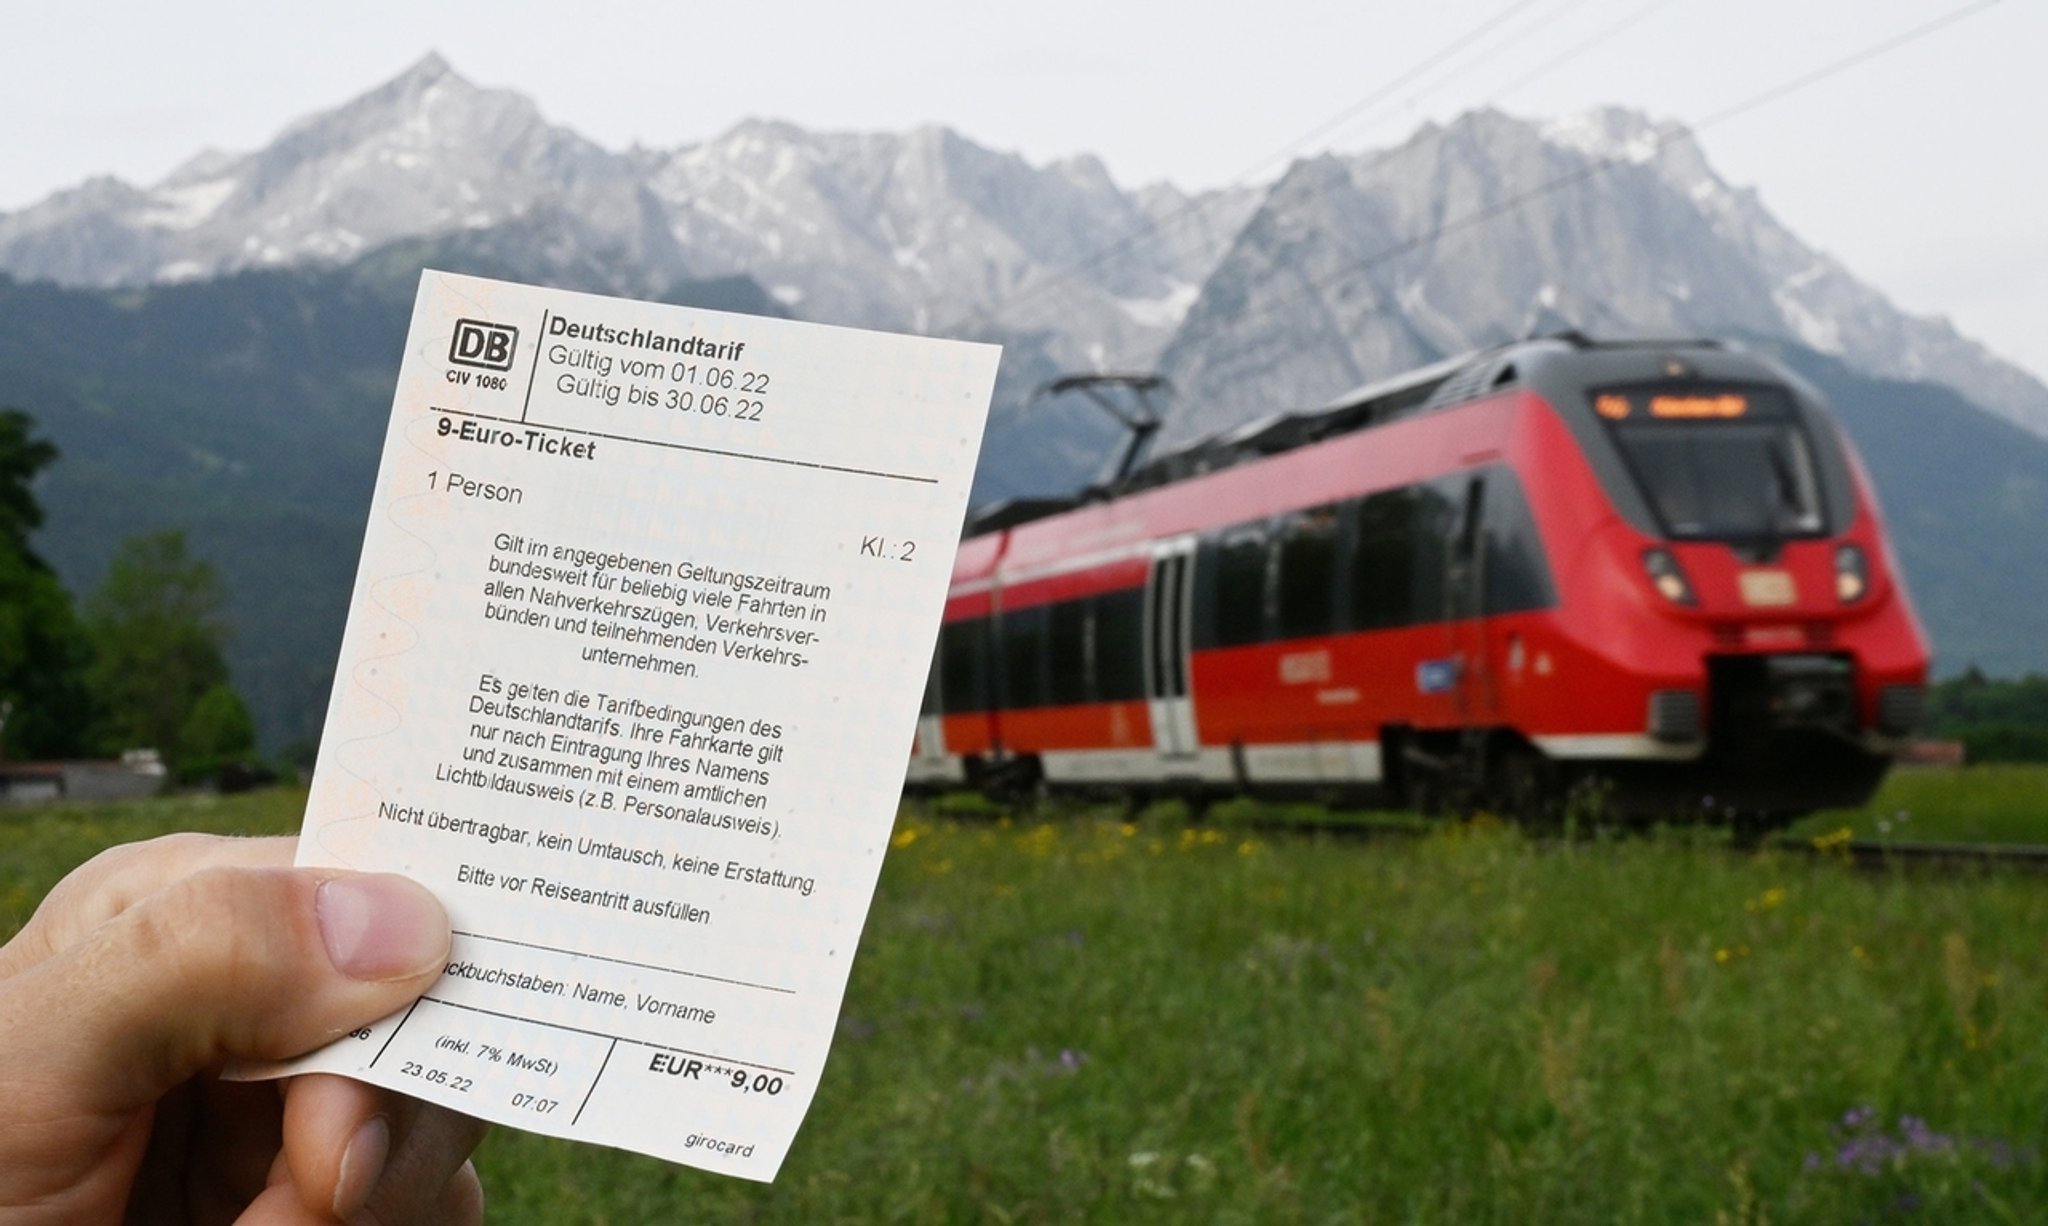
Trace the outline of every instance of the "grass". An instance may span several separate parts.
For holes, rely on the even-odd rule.
[[[1894,769],[1871,802],[1859,810],[1817,814],[1802,821],[1789,832],[1795,838],[1808,838],[1849,827],[1859,839],[1883,841],[1973,842],[2023,844],[2048,842],[2048,765],[1986,765],[1957,770],[1929,769]]]
[[[1541,848],[1494,824],[1448,827],[1420,840],[1361,844],[1260,837],[1235,827],[1171,822],[950,820],[911,809],[900,820],[819,1095],[778,1182],[763,1187],[628,1155],[500,1130],[480,1153],[494,1221],[611,1224],[654,1222],[1873,1222],[2028,1221],[2048,1198],[2048,969],[2039,954],[2048,901],[2037,880],[1995,874],[1964,879],[1859,875],[1829,861],[1769,853],[1741,858],[1697,840],[1630,839]],[[171,828],[268,829],[291,825],[296,796],[46,811],[0,822],[0,921],[11,917],[98,843]]]

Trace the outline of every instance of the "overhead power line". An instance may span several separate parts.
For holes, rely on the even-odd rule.
[[[1652,0],[1652,1],[1527,72],[1491,94],[1483,105],[1489,105],[1550,73],[1639,23],[1674,0]]]
[[[1444,221],[1426,231],[1396,242],[1362,259],[1345,264],[1323,278],[1291,280],[1282,294],[1323,292],[1349,278],[1393,262],[1463,232],[1483,226],[1557,192],[1594,179],[1621,166],[1652,161],[1670,145],[1693,137],[1699,132],[1781,100],[1888,53],[1925,38],[1996,5],[2001,0],[1974,0],[1930,21],[1870,45],[1744,98],[1689,125],[1678,125],[1653,140],[1646,154],[1631,152],[1592,159],[1583,166]],[[1272,314],[1278,306],[1270,305],[1238,315],[1239,320]]]
[[[1536,0],[1517,0],[1475,25],[1415,65],[1349,105],[1335,115],[1266,154],[1226,181],[1229,187],[1245,186],[1269,167],[1346,128],[1388,103],[1384,110],[1396,110],[1470,73],[1528,36],[1531,27],[1549,23],[1582,6],[1587,0],[1567,0],[1548,12],[1530,13],[1528,25],[1470,56],[1447,72],[1395,99],[1395,93],[1481,47],[1532,5]],[[1073,285],[1081,275],[1149,241],[1167,236],[1215,205],[1221,194],[1214,193],[1188,202],[1161,217],[1145,220],[1126,234],[1060,268],[1052,270],[1010,296],[972,310],[940,331],[956,330],[978,320],[992,321],[1046,293]],[[1637,24],[1674,0],[1651,0],[1490,95],[1481,105],[1489,105],[1559,68]],[[1382,152],[1373,164],[1375,168],[1413,148],[1407,145]]]
[[[1292,156],[1313,141],[1344,124],[1425,73],[1470,47],[1537,0],[1515,0],[1456,37],[1425,59],[1301,135],[1265,154],[1227,181],[1229,187],[1244,186],[1271,165]],[[1191,200],[1160,218],[1147,221],[1122,237],[1051,272],[1003,300],[975,309],[941,332],[955,330],[976,320],[993,320],[1125,252],[1144,241],[1192,218],[1210,204],[1209,200]]]

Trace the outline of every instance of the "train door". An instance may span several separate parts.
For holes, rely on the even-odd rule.
[[[1486,572],[1485,521],[1487,510],[1487,481],[1484,472],[1470,474],[1459,495],[1446,578],[1446,590],[1452,653],[1455,664],[1454,694],[1459,723],[1469,728],[1494,723],[1498,713],[1498,696],[1486,617],[1488,576]]]
[[[1156,748],[1168,776],[1189,774],[1197,767],[1199,748],[1189,687],[1192,572],[1195,538],[1188,536],[1154,546],[1144,605],[1145,646],[1145,686]]]

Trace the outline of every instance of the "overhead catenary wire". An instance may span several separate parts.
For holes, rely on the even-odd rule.
[[[1625,32],[1656,12],[1674,2],[1674,0],[1653,0],[1648,3],[1511,81],[1491,94],[1482,105],[1490,105],[1545,76],[1596,47]]]
[[[1526,26],[1486,47],[1489,38],[1506,30],[1536,0],[1517,0],[1470,28],[1409,69],[1371,91],[1336,114],[1256,160],[1227,180],[1224,188],[1187,201],[1160,217],[1147,219],[1122,236],[1068,264],[1052,270],[1008,297],[974,308],[940,331],[957,331],[977,321],[993,322],[1047,293],[1072,286],[1082,276],[1150,240],[1164,238],[1215,206],[1229,189],[1246,186],[1273,165],[1346,128],[1391,100],[1388,110],[1412,106],[1417,99],[1460,78],[1516,45],[1532,31]],[[1559,68],[1637,24],[1675,0],[1651,0],[1488,96],[1481,105],[1488,105]],[[1583,6],[1588,0],[1567,0],[1553,9],[1528,14],[1530,26],[1552,21]],[[1413,146],[1405,145],[1379,153],[1374,166],[1401,155]],[[1442,68],[1449,70],[1422,84],[1415,83]],[[1417,86],[1397,99],[1395,92]]]
[[[1515,0],[1456,37],[1416,65],[1347,106],[1337,114],[1262,156],[1226,181],[1226,188],[1247,186],[1258,174],[1341,126],[1423,74],[1485,38],[1487,34],[1537,0]],[[956,331],[976,321],[991,321],[1127,251],[1142,242],[1193,218],[1213,202],[1213,196],[1190,200],[1160,218],[1148,220],[1125,235],[1060,268],[1002,300],[976,308],[939,332]]]
[[[1928,36],[1990,8],[2000,0],[1977,0],[1789,79],[1659,136],[1645,161],[1654,157],[1670,144],[1777,101]],[[1389,263],[1447,237],[1504,216],[1549,195],[1638,160],[1623,156],[1606,158],[1439,225],[1338,270],[1336,277],[1313,280],[1299,277],[1291,290],[1312,293],[1353,275]],[[977,308],[959,319],[958,327],[979,320],[993,320],[1050,289],[1072,282],[1082,273],[1200,211],[1206,201],[1191,201],[1180,209],[1055,272],[1009,298]],[[1640,23],[1672,0],[1654,0],[1558,54],[1490,95],[1482,105],[1489,105]],[[1508,6],[1398,78],[1402,85],[1482,40],[1485,34],[1527,6],[1519,3]],[[1389,84],[1260,161],[1261,166],[1296,149],[1356,115],[1391,91]],[[1414,142],[1380,154],[1367,169],[1374,169],[1418,145]],[[1247,313],[1254,318],[1275,308]]]

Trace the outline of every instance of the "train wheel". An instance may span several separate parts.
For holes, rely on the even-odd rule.
[[[1020,819],[1029,818],[1046,798],[1047,790],[1039,759],[1032,755],[1021,755],[993,765],[984,775],[982,790],[996,803],[1009,809]]]
[[[1742,850],[1757,850],[1773,834],[1787,826],[1794,820],[1796,815],[1766,810],[1744,809],[1731,814],[1728,827],[1732,845]]]
[[[1444,814],[1446,790],[1440,774],[1434,770],[1410,768],[1400,792],[1399,803],[1419,816],[1434,818]]]
[[[1575,775],[1561,790],[1558,806],[1560,824],[1568,835],[1586,835],[1625,824],[1627,815],[1615,804],[1613,780],[1596,773],[1584,773]]]
[[[1559,826],[1562,816],[1562,804],[1553,767],[1548,758],[1531,746],[1517,741],[1494,753],[1489,771],[1488,792],[1493,802],[1503,814],[1532,827],[1547,830]]]
[[[1392,770],[1390,795],[1394,803],[1424,817],[1437,817],[1456,808],[1459,789],[1454,786],[1455,766],[1454,758],[1431,752],[1419,734],[1407,728],[1389,728],[1382,732],[1383,753],[1391,755]]]

